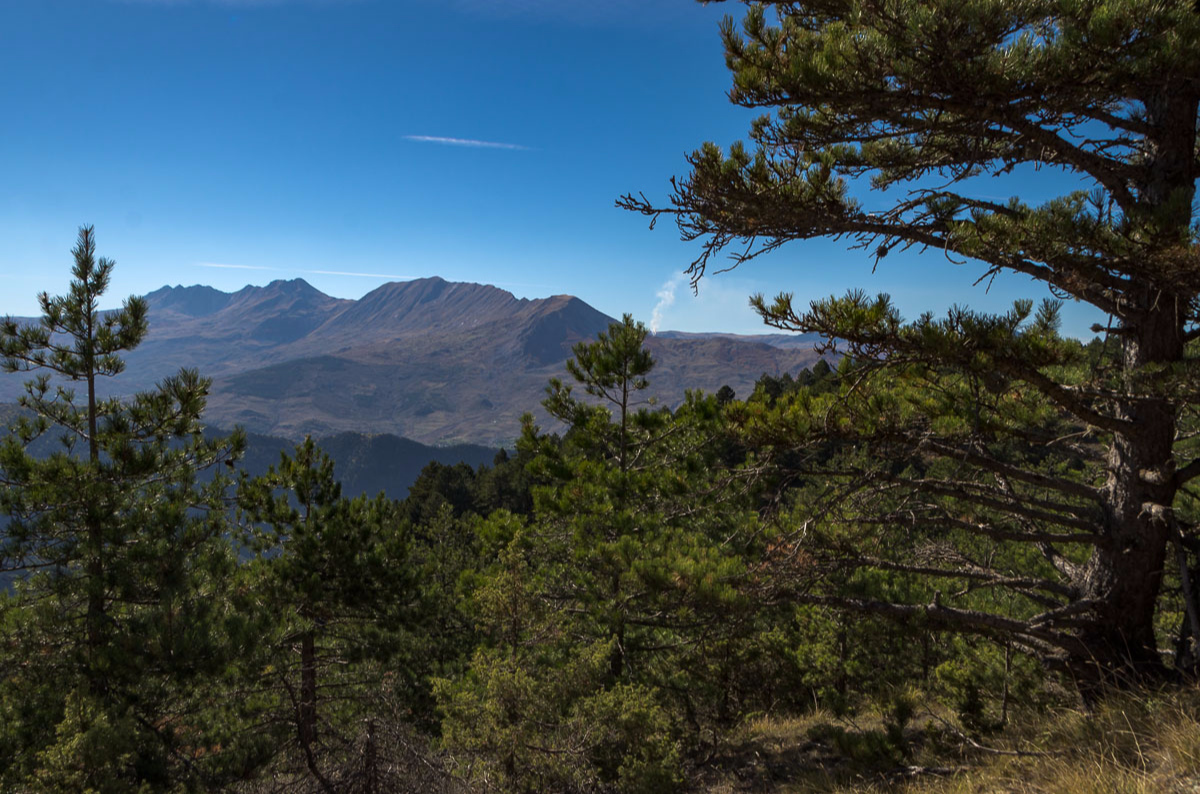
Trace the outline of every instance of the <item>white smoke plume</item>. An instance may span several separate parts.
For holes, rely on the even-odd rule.
[[[663,284],[657,293],[659,301],[653,310],[648,330],[653,334],[657,334],[662,324],[664,311],[675,304],[676,290],[683,282],[686,276],[680,272]]]

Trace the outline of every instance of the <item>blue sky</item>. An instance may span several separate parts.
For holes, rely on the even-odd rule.
[[[665,198],[669,176],[685,171],[684,155],[707,139],[726,145],[744,136],[754,113],[731,105],[716,24],[742,6],[677,0],[4,0],[0,6],[0,175],[0,313],[34,314],[36,292],[65,289],[75,231],[82,222],[96,225],[100,253],[118,261],[111,295],[143,294],[165,284],[207,284],[226,290],[299,276],[331,295],[356,298],[387,281],[432,275],[499,285],[524,298],[573,293],[612,316],[628,311],[667,330],[762,332],[746,301],[749,293],[791,291],[802,301],[858,287],[891,294],[907,316],[960,303],[992,309],[1044,293],[1025,279],[1004,278],[987,293],[972,285],[982,268],[950,263],[939,253],[892,255],[872,275],[869,257],[830,240],[796,244],[729,274],[706,278],[694,298],[679,273],[698,252],[665,223],[651,233],[642,218],[614,209],[614,198],[630,190]],[[995,186],[1000,193],[1039,202],[1061,188],[1043,175]],[[1097,315],[1068,306],[1066,330],[1083,336]]]

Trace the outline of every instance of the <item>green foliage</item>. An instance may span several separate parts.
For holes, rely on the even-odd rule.
[[[924,579],[936,597],[928,602],[867,598],[830,588],[798,589],[801,601],[1007,639],[1098,692],[1103,679],[1130,683],[1170,676],[1158,648],[1163,570],[1179,570],[1173,602],[1188,603],[1174,658],[1176,671],[1195,676],[1200,664],[1200,600],[1186,583],[1200,556],[1197,525],[1177,512],[1188,483],[1200,473],[1191,433],[1179,424],[1198,398],[1194,342],[1200,332],[1200,283],[1195,215],[1199,97],[1192,80],[1200,61],[1200,18],[1190,2],[961,2],[843,0],[816,4],[750,4],[740,29],[728,18],[721,28],[734,102],[765,111],[751,126],[748,143],[700,146],[663,207],[630,193],[617,204],[654,218],[671,215],[684,238],[703,243],[688,273],[700,279],[712,255],[732,249],[735,267],[791,242],[818,237],[846,238],[883,264],[895,248],[935,249],[982,265],[984,282],[1005,271],[1031,277],[1056,299],[1016,301],[1011,311],[988,315],[956,306],[938,320],[928,313],[906,322],[886,295],[869,297],[860,290],[798,306],[790,293],[751,301],[768,325],[818,335],[851,358],[857,376],[822,395],[812,388],[783,400],[784,384],[764,384],[764,397],[735,418],[749,431],[748,447],[785,451],[789,467],[828,472],[828,487],[794,516],[807,530],[806,550],[823,582],[833,568],[874,568]],[[1065,170],[1085,186],[1038,205],[980,194],[981,178],[1031,170]],[[1083,301],[1111,318],[1100,352],[1059,336],[1059,299]],[[857,183],[875,191],[869,207],[851,188]]]
[[[755,389],[751,399],[763,400],[771,405],[782,396],[796,393],[802,389],[812,394],[822,394],[836,389],[836,381],[830,377],[835,372],[824,359],[819,359],[812,369],[805,368],[793,378],[790,373],[785,373],[781,376],[772,376],[764,372],[755,385]]]
[[[479,650],[472,663],[470,678],[453,686],[447,680],[438,683],[445,719],[444,740],[452,746],[468,748],[484,755],[491,763],[476,773],[481,781],[511,791],[576,791],[667,792],[680,788],[680,755],[669,718],[651,690],[633,683],[604,687],[612,649],[610,643],[577,648],[556,664],[530,664],[528,657],[499,650]]]
[[[242,567],[241,580],[256,596],[257,620],[263,632],[257,654],[241,662],[261,671],[258,686],[262,696],[256,706],[270,725],[290,727],[275,738],[283,769],[300,768],[324,785],[335,779],[338,766],[345,764],[367,719],[380,707],[378,697],[367,693],[382,688],[385,665],[404,658],[406,634],[420,613],[420,598],[407,525],[398,521],[393,504],[381,498],[344,499],[334,475],[333,462],[308,438],[262,477],[242,477],[237,496],[238,507],[249,526],[247,545],[256,555]],[[289,757],[285,750],[292,745],[300,750],[299,758]]]
[[[415,525],[421,525],[432,521],[444,507],[448,507],[455,517],[477,512],[476,472],[466,463],[447,465],[432,461],[424,467],[420,475],[410,488],[407,496],[403,501],[406,517]]]
[[[438,683],[445,741],[452,749],[481,755],[487,769],[509,788],[664,790],[679,784],[684,751],[737,717],[762,694],[762,681],[750,679],[766,655],[754,642],[769,609],[758,614],[746,592],[751,580],[742,554],[763,542],[745,496],[723,477],[722,412],[714,398],[693,395],[673,413],[640,401],[652,363],[641,347],[647,330],[627,316],[592,343],[581,343],[568,369],[590,399],[576,397],[571,386],[553,379],[544,406],[569,427],[562,439],[544,435],[529,421],[519,447],[535,480],[533,513],[527,520],[502,510],[478,525],[482,560],[494,559],[472,583],[470,606],[483,640],[465,675]]]
[[[236,617],[226,597],[236,561],[226,539],[222,478],[201,482],[200,473],[237,456],[242,438],[206,442],[198,424],[209,382],[186,370],[125,401],[99,398],[96,379],[121,373],[121,353],[135,347],[146,334],[145,302],[131,297],[120,311],[104,313],[97,308],[114,264],[96,257],[92,229],[80,229],[70,292],[63,297],[38,296],[44,313],[37,325],[21,325],[9,318],[0,323],[0,354],[8,372],[48,370],[28,383],[21,404],[26,410],[0,444],[0,511],[7,519],[0,550],[5,567],[19,575],[1,603],[0,700],[11,719],[0,732],[0,744],[18,751],[0,756],[0,785],[6,788],[80,786],[98,791],[165,790],[206,778],[213,770],[194,754],[209,744],[197,707],[237,649]],[[29,446],[55,433],[60,447],[46,457],[31,455]],[[73,383],[85,390],[78,403]]]
[[[84,695],[75,693],[67,696],[62,720],[56,728],[56,742],[38,753],[36,775],[29,783],[31,791],[46,793],[72,791],[100,794],[120,794],[124,792],[149,792],[154,789],[144,781],[146,769],[138,770],[139,759],[145,757],[147,749],[139,746],[140,731],[129,716],[114,719],[111,712]]]
[[[410,552],[406,528],[396,520],[390,503],[380,498],[344,499],[334,474],[333,461],[308,437],[290,455],[282,454],[279,463],[259,478],[243,477],[238,490],[238,506],[251,527],[247,546],[257,554],[249,567],[262,569],[264,588],[269,588],[273,600],[293,607],[302,618],[327,622],[369,610],[378,622],[387,614],[376,610],[404,609],[405,599],[396,599],[412,586],[413,572],[403,564]],[[397,624],[404,617],[400,613],[390,616]]]
[[[476,470],[462,463],[451,466],[434,462],[427,464],[409,490],[408,496],[402,501],[402,510],[414,527],[434,521],[445,505],[449,507],[454,517],[475,514],[485,516],[498,509],[505,509],[517,514],[529,514],[532,510],[531,480],[527,468],[529,454],[520,451],[513,457],[502,449],[496,456],[491,467],[481,466]]]

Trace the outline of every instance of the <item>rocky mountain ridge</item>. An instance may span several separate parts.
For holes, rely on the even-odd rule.
[[[452,282],[437,277],[385,284],[357,300],[333,298],[298,278],[226,293],[206,286],[167,286],[148,294],[150,335],[127,359],[127,370],[107,387],[115,394],[144,389],[186,365],[215,380],[206,417],[215,426],[241,425],[251,432],[294,438],[310,433],[321,437],[343,432],[391,433],[429,444],[466,442],[494,446],[509,444],[519,431],[520,416],[528,410],[541,417],[539,403],[549,377],[562,375],[573,344],[592,338],[614,320],[576,297],[564,295],[524,300],[494,286]],[[651,394],[668,406],[681,400],[686,389],[713,391],[727,384],[744,396],[762,373],[796,372],[817,360],[811,343],[776,334],[749,338],[726,334],[685,334],[665,332],[646,341],[658,364],[651,376]],[[20,377],[0,377],[0,401],[12,401],[20,391]]]

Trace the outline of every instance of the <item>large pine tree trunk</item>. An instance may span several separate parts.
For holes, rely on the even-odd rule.
[[[88,553],[85,566],[87,581],[87,602],[85,619],[89,660],[88,687],[93,694],[104,697],[108,694],[109,682],[99,658],[106,643],[107,627],[106,579],[104,527],[95,504],[85,507],[88,512],[86,523]],[[100,462],[96,376],[95,363],[92,348],[95,344],[95,331],[91,322],[95,309],[95,298],[90,298],[86,308],[88,321],[86,332],[88,348],[83,357],[86,376],[89,461],[95,474]],[[90,234],[83,239],[90,240]]]
[[[315,643],[312,631],[305,631],[301,638],[301,682],[297,721],[298,734],[299,740],[306,754],[310,754],[316,739],[317,719],[316,696],[316,674]]]
[[[1081,598],[1096,602],[1095,619],[1080,632],[1085,651],[1078,652],[1071,664],[1086,683],[1125,683],[1162,677],[1166,672],[1154,635],[1154,616],[1162,582],[1171,530],[1171,508],[1175,495],[1173,448],[1176,429],[1176,408],[1168,399],[1131,399],[1117,409],[1120,418],[1131,423],[1132,430],[1115,436],[1109,454],[1109,472],[1106,490],[1105,542],[1098,546],[1080,575]],[[1135,373],[1152,363],[1178,361],[1183,355],[1182,326],[1172,307],[1150,310],[1139,320],[1136,336],[1130,336],[1125,345],[1126,371]]]
[[[1177,488],[1173,450],[1177,426],[1177,407],[1173,399],[1153,395],[1144,381],[1156,368],[1174,365],[1184,359],[1186,313],[1193,293],[1185,286],[1195,279],[1160,280],[1149,268],[1138,291],[1124,296],[1129,310],[1121,317],[1126,396],[1116,407],[1116,416],[1130,424],[1130,430],[1115,434],[1109,453],[1109,473],[1106,488],[1105,542],[1097,547],[1078,582],[1082,598],[1096,600],[1095,620],[1079,633],[1086,653],[1077,653],[1072,666],[1087,679],[1127,678],[1131,681],[1162,677],[1166,671],[1154,635],[1154,617],[1173,531],[1173,505]],[[1154,259],[1152,268],[1163,268],[1161,253],[1191,244],[1190,225],[1195,188],[1196,94],[1186,86],[1175,83],[1144,99],[1151,128],[1147,180],[1140,188],[1141,207],[1131,220]]]
[[[322,773],[319,763],[317,743],[317,667],[315,639],[313,631],[307,630],[301,635],[301,682],[297,716],[298,739],[305,758],[306,766],[323,790],[331,794],[337,790],[330,780]]]

